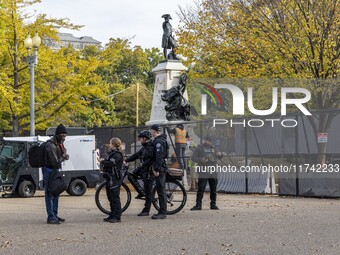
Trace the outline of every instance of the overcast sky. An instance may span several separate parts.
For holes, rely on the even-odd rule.
[[[95,39],[102,42],[103,47],[109,40],[109,38],[118,38],[131,39],[132,45],[140,45],[144,48],[150,48],[154,47],[161,48],[162,26],[163,19],[160,17],[164,14],[169,13],[172,17],[171,23],[174,30],[179,25],[179,19],[176,13],[179,11],[179,6],[185,7],[189,5],[194,5],[194,0],[95,0],[42,0],[42,2],[32,6],[32,10],[36,10],[37,13],[45,13],[48,17],[61,18],[69,18],[72,23],[85,26],[79,31],[69,31],[61,28],[60,32],[71,32],[75,36],[91,36]]]

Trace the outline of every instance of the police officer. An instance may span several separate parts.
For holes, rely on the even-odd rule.
[[[152,219],[166,219],[167,201],[165,186],[167,166],[165,161],[168,155],[169,146],[167,142],[167,138],[166,134],[161,134],[161,128],[159,124],[154,124],[151,128],[151,133],[154,138],[153,142],[154,150],[154,156],[153,173],[155,177],[156,181],[156,187],[159,200],[159,204],[160,208],[157,214],[153,214]]]
[[[144,185],[144,190],[145,194],[138,194],[137,199],[141,199],[145,195],[145,203],[142,212],[137,215],[140,216],[148,216],[151,206],[152,201],[151,199],[152,193],[152,189],[155,178],[152,172],[153,159],[154,149],[152,140],[152,135],[148,130],[143,130],[138,134],[138,138],[142,145],[141,149],[126,159],[126,163],[134,161],[140,159],[141,166],[137,168],[133,173],[137,178],[140,176],[142,177]],[[132,179],[128,178],[133,185],[135,183],[139,185],[136,179]]]
[[[100,159],[100,163],[102,164],[105,175],[103,176],[108,180],[106,186],[107,197],[110,202],[110,212],[109,216],[103,220],[107,222],[114,223],[121,222],[121,214],[120,187],[122,183],[121,174],[122,169],[124,160],[123,157],[122,143],[120,139],[116,137],[112,137],[110,141],[110,151],[107,159]]]
[[[197,163],[199,171],[198,174],[198,188],[196,200],[196,204],[191,210],[193,211],[202,209],[202,201],[207,182],[209,182],[210,190],[210,198],[211,202],[209,207],[214,210],[218,210],[219,209],[216,204],[216,199],[217,195],[216,191],[217,183],[217,177],[216,173],[211,174],[211,173],[205,171],[208,166],[216,166],[217,158],[221,158],[221,153],[216,153],[212,143],[212,139],[209,135],[204,140],[202,145],[198,146],[194,151],[192,156],[192,160]]]

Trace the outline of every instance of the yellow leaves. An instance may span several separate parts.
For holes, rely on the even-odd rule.
[[[278,78],[339,78],[340,70],[340,42],[339,38],[340,16],[340,4],[330,0],[311,1],[297,0],[258,1],[247,0],[241,1],[203,0],[201,5],[181,13],[181,18],[184,25],[178,29],[179,41],[179,51],[186,59],[186,65],[190,66],[190,77],[195,78],[211,77],[216,78],[225,77]],[[339,84],[332,84],[332,94],[323,86],[315,87],[312,83],[306,85],[297,83],[297,86],[305,86],[315,95],[319,95],[323,100],[312,100],[311,108],[339,107]],[[269,91],[264,90],[259,95],[266,95]]]
[[[57,123],[61,121],[66,124],[75,125],[85,125],[89,127],[96,125],[111,125],[116,124],[120,121],[116,118],[115,106],[116,98],[111,95],[136,82],[152,85],[153,76],[151,72],[152,67],[156,66],[161,57],[158,48],[145,51],[140,47],[131,47],[129,39],[111,39],[104,51],[100,51],[95,47],[88,47],[82,51],[77,51],[72,47],[64,48],[58,51],[54,51],[41,44],[38,53],[38,64],[35,68],[35,95],[36,125],[37,129],[47,127],[52,123]],[[1,28],[0,33],[0,116],[6,116],[0,126],[11,128],[13,118],[19,119],[19,126],[14,129],[28,128],[29,118],[29,74],[26,61],[27,52],[23,45],[23,41],[27,35],[38,30],[41,37],[57,39],[57,31],[53,28],[56,26],[72,29],[77,29],[81,27],[71,23],[66,19],[49,18],[44,14],[38,14],[33,22],[27,22],[25,14],[25,7],[36,2],[36,0],[29,1],[23,0],[4,0],[0,9],[0,24]],[[150,110],[151,94],[145,92],[147,86],[141,85],[141,111]],[[136,121],[129,122],[130,113],[125,114],[126,103],[130,104],[133,94],[124,95],[126,101],[121,101],[122,117],[122,123],[130,124]],[[143,116],[147,119],[149,115],[147,113]]]
[[[182,19],[184,26],[179,29],[180,47],[180,52],[186,57],[188,62],[199,68],[196,72],[212,75],[215,75],[207,70],[215,69],[217,65],[222,67],[221,61],[225,62],[224,66],[230,66],[229,71],[224,72],[219,70],[220,74],[236,76],[251,75],[253,68],[257,69],[257,74],[263,77],[274,76],[293,77],[298,76],[303,77],[320,76],[324,77],[332,67],[328,64],[338,51],[335,47],[339,45],[338,34],[340,15],[339,7],[334,7],[331,0],[321,0],[311,6],[306,6],[304,1],[279,0],[274,3],[270,1],[259,4],[255,1],[233,1],[227,2],[220,0],[203,1],[202,6],[193,11],[188,10],[187,17],[182,13]],[[316,69],[316,65],[326,70]],[[221,52],[227,56],[221,58]],[[211,61],[206,61],[208,55]],[[330,20],[330,12],[333,16]],[[339,73],[339,69],[335,72]]]
[[[86,60],[81,58],[81,53],[69,48],[54,52],[42,45],[38,51],[38,64],[35,69],[35,103],[37,128],[45,128],[51,123],[57,120],[63,120],[72,125],[78,115],[87,113],[90,100],[97,97],[103,97],[108,90],[108,86],[103,83],[95,71],[101,64],[99,60],[94,57],[90,57]],[[35,22],[27,22],[24,9],[29,5],[39,1],[11,0],[2,1],[0,23],[2,28],[0,32],[0,100],[1,104],[0,115],[7,117],[2,120],[1,128],[11,129],[13,118],[19,119],[19,127],[14,128],[20,130],[29,123],[29,99],[30,95],[29,82],[30,78],[26,61],[27,52],[23,45],[23,41],[27,34],[38,30],[41,37],[45,36],[56,39],[56,31],[54,25],[75,29],[79,27],[64,19],[47,19],[45,15],[37,15]]]

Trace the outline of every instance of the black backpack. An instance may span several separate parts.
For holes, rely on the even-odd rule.
[[[30,148],[28,152],[28,157],[29,165],[32,167],[38,168],[46,166],[45,165],[45,161],[46,157],[45,148],[47,144],[49,141],[38,144],[33,144]]]

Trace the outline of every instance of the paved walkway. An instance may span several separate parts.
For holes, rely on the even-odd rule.
[[[35,197],[26,199],[18,198],[0,198],[0,254],[24,254],[28,255],[47,254],[97,254],[172,254],[248,254],[261,255],[286,254],[307,255],[320,254],[324,255],[333,254],[340,255],[340,200],[305,198],[297,198],[255,195],[237,195],[219,194],[218,199],[219,211],[213,211],[209,209],[208,193],[206,196],[203,211],[191,212],[190,207],[194,205],[195,193],[190,193],[186,208],[176,215],[170,216],[165,220],[152,220],[148,217],[136,217],[142,206],[142,201],[133,200],[131,206],[124,214],[122,218],[122,223],[112,224],[103,222],[104,215],[97,209],[94,200],[94,190],[89,190],[83,197],[62,196],[60,203],[60,216],[65,217],[67,221],[60,225],[47,225],[43,193],[39,191]]]

